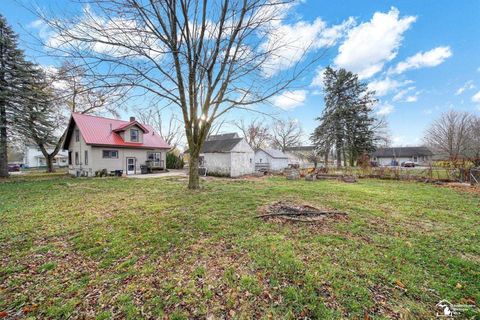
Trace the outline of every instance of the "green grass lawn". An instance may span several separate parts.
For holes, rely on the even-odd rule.
[[[72,179],[61,176],[47,177],[43,175],[36,179],[13,179],[0,184],[0,311],[24,317],[61,319],[70,318],[155,318],[182,319],[186,318],[277,319],[306,317],[327,319],[344,318],[433,318],[437,301],[446,299],[454,303],[480,303],[480,196],[426,184],[362,179],[353,185],[335,181],[288,181],[283,178],[271,178],[257,181],[212,179],[202,183],[203,190],[195,192],[187,190],[186,181],[170,178],[144,180],[117,178]],[[281,200],[307,203],[326,209],[336,209],[348,213],[348,219],[339,221],[328,220],[321,224],[289,223],[280,224],[255,218],[259,206]]]

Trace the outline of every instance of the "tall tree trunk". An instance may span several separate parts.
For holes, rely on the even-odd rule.
[[[53,162],[54,156],[50,155],[49,154],[46,158],[47,168],[47,173],[53,173],[55,171],[53,166]]]
[[[189,165],[189,179],[188,188],[191,189],[198,189],[200,188],[199,179],[199,175],[198,171],[199,167],[199,151],[195,150],[191,150],[190,154]]]
[[[5,101],[0,101],[0,177],[9,177],[8,168],[8,163],[7,142],[7,123],[6,110]]]
[[[342,150],[339,143],[337,143],[336,146],[336,158],[337,168],[341,168],[342,164],[341,163],[341,158]]]

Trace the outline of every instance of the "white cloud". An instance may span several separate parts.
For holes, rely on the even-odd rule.
[[[318,18],[311,23],[304,21],[300,21],[294,24],[287,24],[281,23],[275,24],[270,33],[266,42],[262,44],[260,49],[266,52],[270,51],[274,52],[263,66],[263,72],[266,77],[270,77],[293,66],[304,58],[306,53],[335,45],[338,41],[354,23],[354,19],[350,18],[340,24],[329,27],[322,19]]]
[[[286,91],[281,94],[277,96],[273,99],[273,103],[275,106],[284,110],[290,110],[300,106],[303,105],[306,99],[307,94],[307,90],[295,90],[291,91]]]
[[[324,80],[324,76],[325,68],[320,67],[316,69],[316,72],[314,77],[310,85],[313,87],[316,87],[323,88]]]
[[[391,78],[387,77],[387,78],[380,80],[371,81],[368,85],[369,90],[373,90],[376,92],[376,96],[380,96],[378,97],[384,96],[398,88],[410,82],[411,81],[400,82]]]
[[[404,102],[408,102],[410,103],[418,101],[418,97],[421,92],[422,91],[411,92],[417,89],[413,86],[406,88],[399,91],[398,91],[392,99],[393,101]]]
[[[393,101],[399,101],[403,99],[409,92],[415,89],[416,88],[412,86],[402,90],[398,91],[393,98]]]
[[[480,91],[479,91],[474,95],[472,97],[472,101],[476,103],[480,103]]]
[[[433,67],[438,65],[444,62],[448,58],[452,56],[452,52],[449,46],[445,47],[438,47],[428,51],[424,52],[420,52],[408,58],[404,61],[398,63],[391,73],[399,74],[411,69],[418,69],[424,67]]]
[[[339,48],[339,53],[335,60],[336,65],[358,74],[361,79],[369,78],[381,70],[386,62],[390,61],[395,57],[403,39],[403,33],[410,28],[411,24],[417,19],[413,16],[407,16],[400,19],[398,9],[392,7],[388,13],[376,12],[370,21],[361,24],[349,31],[346,40]]]
[[[386,103],[381,105],[380,105],[376,107],[376,114],[380,116],[385,116],[392,113],[395,109],[393,105]]]
[[[33,21],[29,24],[28,23],[28,27],[33,28],[42,28],[40,27],[44,26],[44,22],[42,20],[38,19]]]
[[[42,22],[37,20],[32,22],[30,26],[39,29],[39,35],[45,42],[48,47],[53,48],[59,48],[73,46],[79,49],[117,57],[126,57],[139,56],[140,52],[143,56],[147,55],[154,59],[158,59],[163,54],[163,50],[157,37],[146,27],[140,27],[135,20],[118,17],[114,17],[110,19],[97,15],[91,9],[87,4],[82,11],[83,15],[74,23],[60,33],[55,32]],[[76,39],[86,39],[81,41]]]
[[[475,87],[472,80],[471,80],[469,81],[468,81],[461,87],[456,91],[455,95],[459,95],[466,91],[467,90],[474,89]]]
[[[414,94],[416,95],[411,95],[406,97],[405,100],[405,102],[416,102],[418,99],[418,95]]]
[[[392,138],[392,142],[394,146],[399,146],[405,144],[406,140],[406,137],[404,136],[395,136]]]

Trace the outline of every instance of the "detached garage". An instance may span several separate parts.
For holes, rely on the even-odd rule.
[[[200,167],[206,169],[207,174],[235,177],[254,173],[254,162],[255,154],[253,150],[244,139],[239,137],[236,133],[228,133],[230,134],[214,135],[209,137],[205,142],[201,150],[200,157]]]
[[[279,171],[284,169],[288,167],[289,159],[287,155],[280,150],[272,149],[266,149],[260,148],[255,153],[255,162],[256,170],[264,170]]]

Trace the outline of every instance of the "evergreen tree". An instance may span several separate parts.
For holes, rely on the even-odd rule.
[[[34,142],[39,148],[46,160],[48,172],[53,172],[53,160],[56,153],[49,153],[47,149],[48,145],[54,145],[57,141],[58,132],[56,105],[54,102],[53,90],[47,80],[45,73],[38,66],[31,64],[26,64],[22,71],[22,89],[20,93],[19,98],[22,102],[18,112],[13,116],[13,127],[15,131],[28,140]]]
[[[8,177],[7,135],[13,116],[18,113],[20,106],[19,93],[21,90],[22,77],[24,74],[22,70],[24,66],[24,55],[22,51],[17,48],[17,36],[8,24],[4,17],[0,14],[0,177]]]
[[[371,115],[371,107],[375,101],[374,92],[368,91],[367,84],[358,80],[358,76],[343,69],[335,70],[328,66],[324,73],[325,107],[321,116],[317,119],[320,123],[313,133],[312,138],[320,152],[324,153],[327,157],[332,148],[335,148],[337,167],[341,167],[341,159],[344,159],[344,165],[348,164],[353,165],[359,156],[363,154],[374,150],[374,131],[372,127],[375,120]]]

